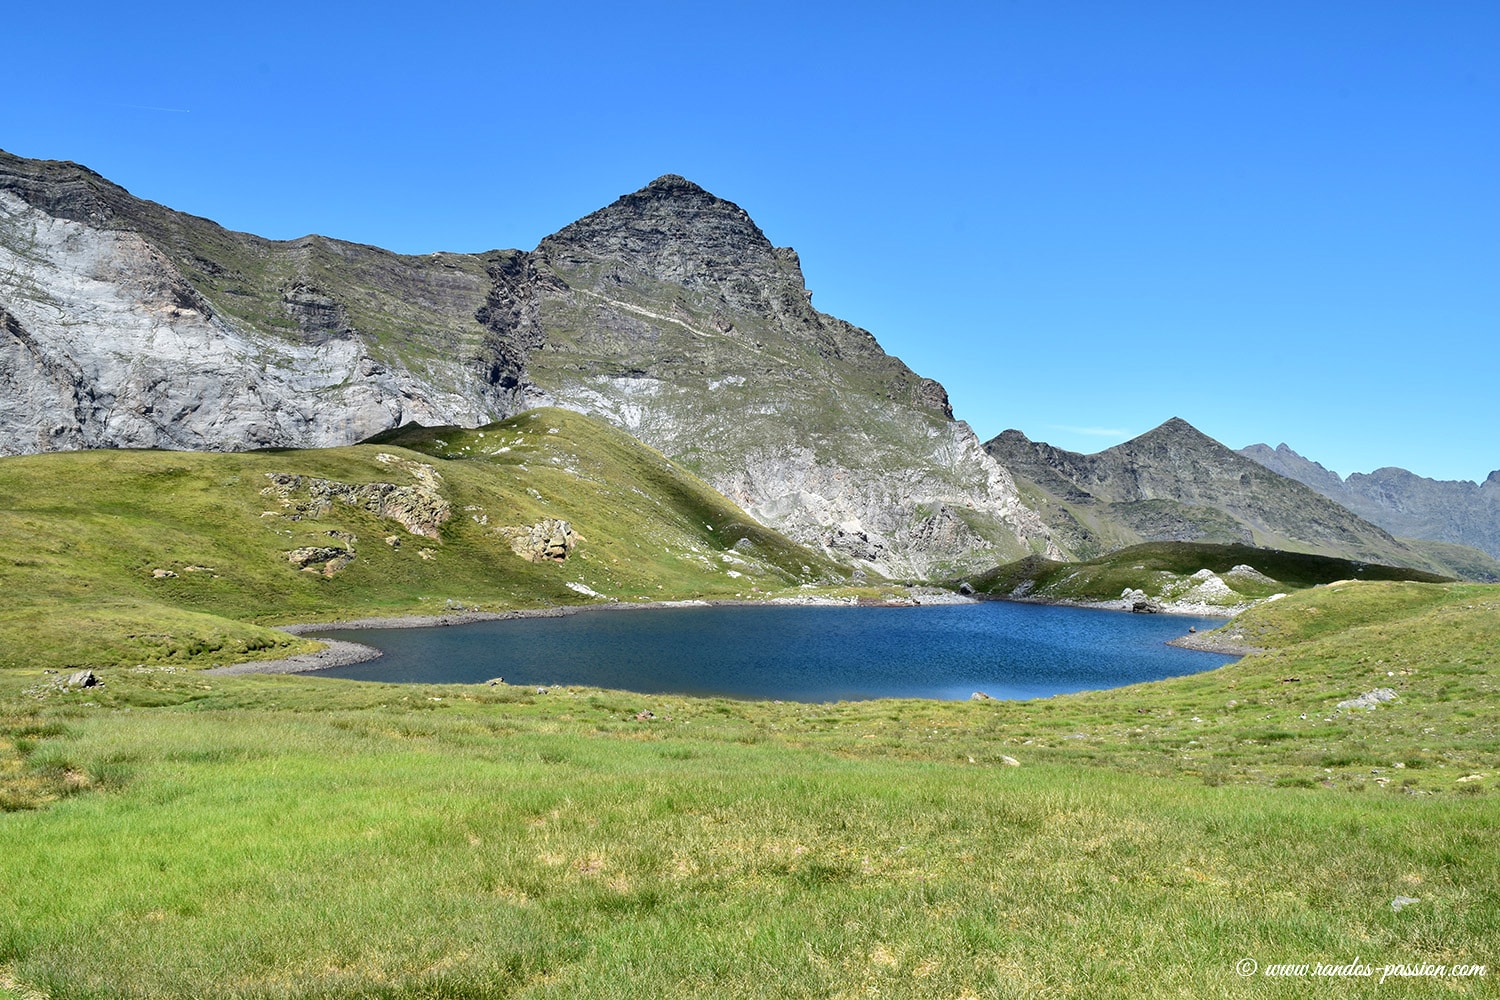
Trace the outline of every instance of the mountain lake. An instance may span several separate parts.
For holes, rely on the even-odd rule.
[[[817,702],[882,698],[968,699],[977,690],[995,698],[1020,699],[1119,686],[1205,671],[1233,661],[1235,657],[1168,647],[1165,642],[1189,630],[1217,628],[1224,620],[1176,615],[1146,615],[1061,606],[989,601],[973,604],[903,607],[763,606],[684,606],[621,610],[598,609],[561,617],[519,618],[441,627],[328,631],[315,636],[361,643],[383,651],[377,660],[318,671],[315,675],[385,682],[480,683],[499,677],[509,684],[529,686],[580,685],[651,693]]]

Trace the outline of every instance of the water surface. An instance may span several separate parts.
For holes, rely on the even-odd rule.
[[[1217,628],[1221,620],[1002,602],[913,607],[737,606],[594,610],[565,617],[516,619],[435,628],[338,631],[319,635],[373,645],[385,654],[374,661],[320,671],[319,675],[390,682],[477,683],[497,677],[518,685],[576,684],[634,691],[818,702],[893,697],[963,699],[980,690],[996,698],[1029,698],[1088,689],[1101,689],[1209,670],[1235,658],[1163,645],[1192,627]]]

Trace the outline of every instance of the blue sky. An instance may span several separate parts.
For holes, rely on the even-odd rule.
[[[1148,3],[827,4],[289,4],[119,4],[21,5],[7,15],[7,95],[0,107],[0,146],[23,156],[78,160],[144,197],[275,239],[315,232],[407,252],[523,247],[663,173],[680,173],[747,209],[775,243],[798,248],[816,306],[870,329],[887,350],[948,387],[956,413],[986,439],[1009,426],[1071,450],[1097,451],[1179,415],[1230,446],[1282,442],[1344,474],[1394,464],[1437,478],[1481,479],[1500,464],[1500,346],[1500,4],[1489,2]]]

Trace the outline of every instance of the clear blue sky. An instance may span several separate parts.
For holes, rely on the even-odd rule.
[[[680,173],[747,209],[775,243],[798,248],[817,307],[869,328],[889,351],[948,387],[956,412],[986,438],[1010,426],[1072,450],[1096,451],[1179,415],[1230,446],[1284,442],[1343,474],[1394,464],[1437,478],[1481,479],[1500,462],[1500,2],[1255,2],[778,3],[362,4],[90,3],[16,5],[6,14],[6,96],[0,106],[0,147],[25,156],[81,161],[143,197],[272,238],[315,232],[407,252],[534,246],[542,236],[667,172]]]

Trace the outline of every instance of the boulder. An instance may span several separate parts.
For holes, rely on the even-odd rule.
[[[323,565],[332,560],[338,559],[347,555],[347,550],[337,547],[315,546],[306,546],[287,551],[285,554],[289,562],[300,569],[321,569]]]
[[[578,543],[586,539],[574,532],[568,521],[548,518],[529,526],[506,526],[497,530],[509,540],[512,549],[517,555],[532,562],[554,561],[559,562],[566,560]]]
[[[1388,688],[1380,688],[1365,693],[1355,698],[1340,702],[1336,707],[1342,709],[1359,709],[1372,710],[1379,704],[1397,699],[1399,696],[1395,690]]]

